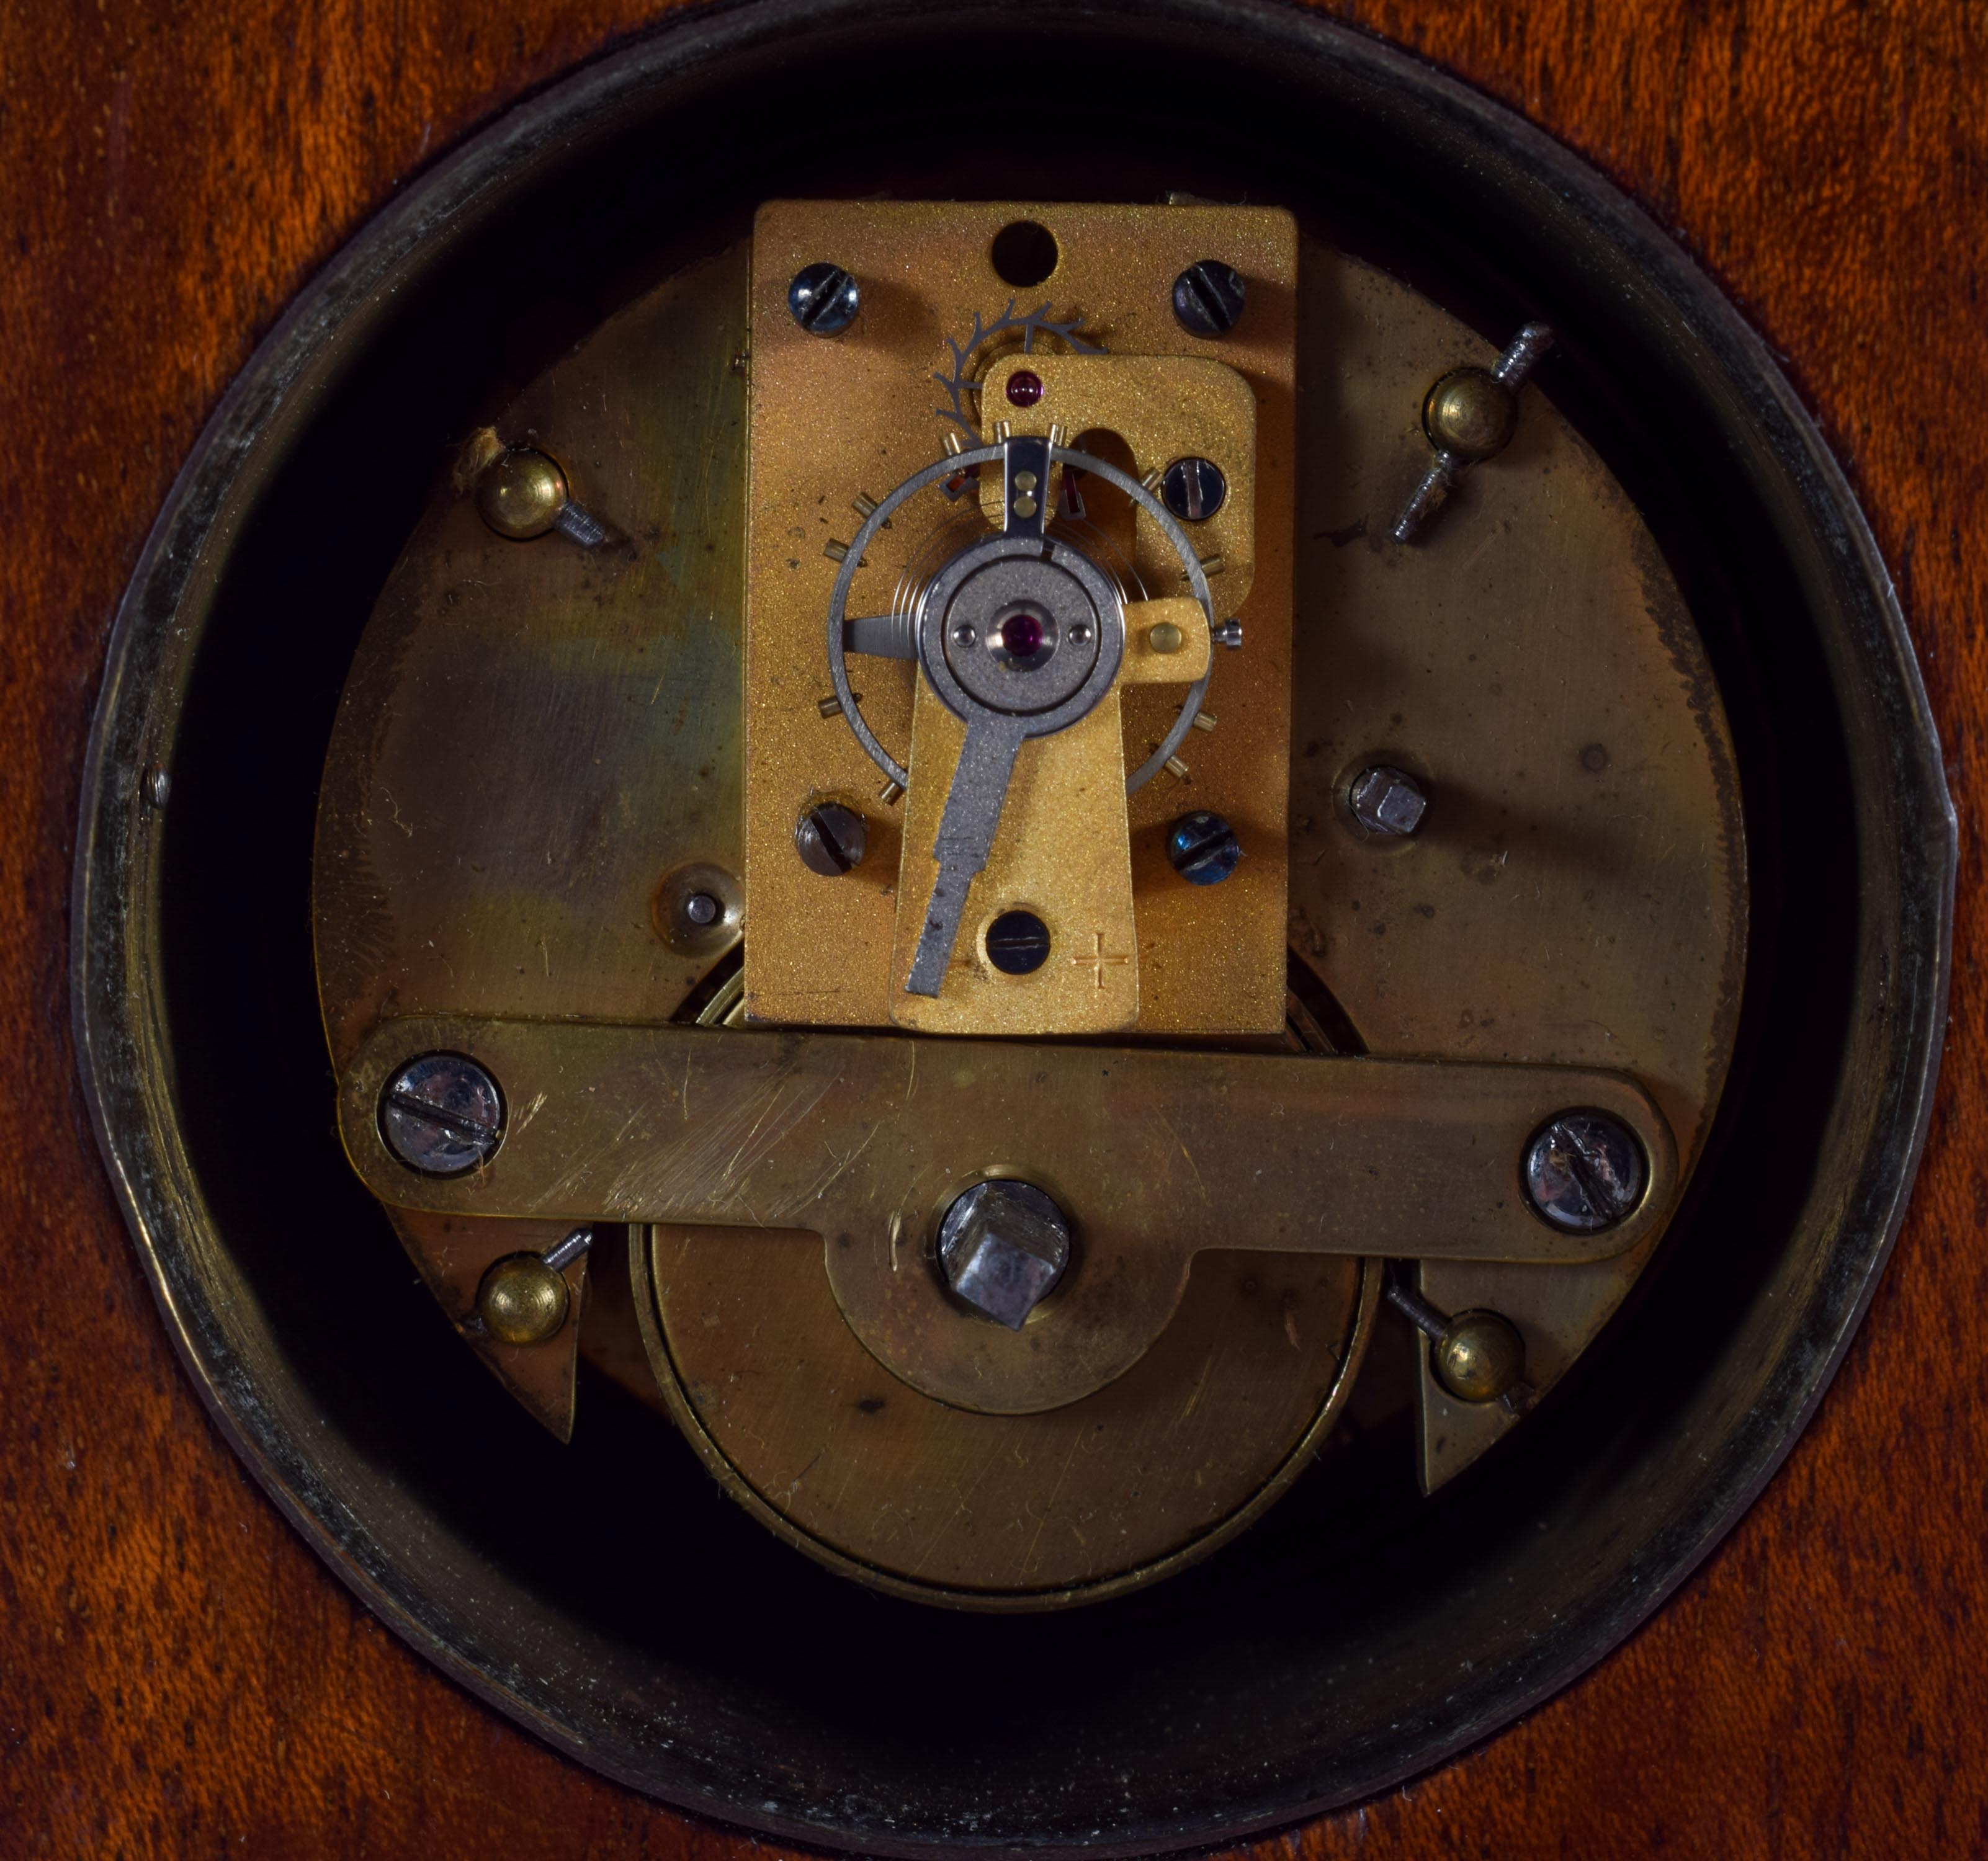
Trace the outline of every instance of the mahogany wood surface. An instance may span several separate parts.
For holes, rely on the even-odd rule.
[[[428,1667],[357,1604],[263,1498],[214,1430],[172,1356],[98,1161],[76,1079],[67,1016],[68,885],[80,766],[112,615],[154,517],[208,412],[292,293],[401,183],[523,93],[625,39],[666,11],[665,0],[12,0],[0,9],[0,1012],[6,1260],[0,1333],[0,1853],[63,1856],[739,1856],[777,1850],[667,1812],[556,1757]],[[1759,1504],[1675,1601],[1583,1682],[1472,1756],[1375,1802],[1247,1851],[1259,1856],[1950,1856],[1988,1853],[1988,1744],[1984,1744],[1983,1313],[1988,1309],[1988,995],[1973,753],[1988,718],[1984,249],[1988,242],[1988,11],[1972,0],[1335,0],[1333,10],[1494,93],[1595,160],[1653,210],[1729,287],[1777,348],[1851,473],[1905,600],[1946,748],[1964,834],[1952,1032],[1938,1113],[1911,1218],[1863,1329],[1816,1421]]]

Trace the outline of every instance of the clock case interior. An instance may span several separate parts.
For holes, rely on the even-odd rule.
[[[1510,115],[1377,45],[1285,9],[1246,6],[866,8],[767,5],[698,17],[526,104],[414,185],[314,279],[237,383],[173,495],[121,615],[84,803],[76,908],[79,1032],[100,1129],[176,1341],[235,1444],[340,1573],[414,1643],[480,1694],[590,1764],[683,1805],[818,1842],[908,1854],[1004,1841],[1121,1853],[1215,1839],[1363,1795],[1465,1746],[1566,1681],[1639,1621],[1735,1518],[1793,1441],[1860,1314],[1902,1207],[1937,1045],[1953,848],[1936,749],[1889,584],[1838,472],[1758,341],[1679,249],[1597,177]],[[875,1596],[806,1563],[732,1507],[665,1423],[587,1371],[570,1447],[520,1412],[456,1340],[339,1150],[309,947],[312,818],[337,702],[367,615],[432,490],[438,458],[593,328],[676,271],[745,237],[759,201],[783,196],[1155,200],[1170,191],[1288,206],[1306,234],[1401,279],[1493,341],[1539,315],[1563,331],[1553,399],[1625,488],[1660,544],[1716,669],[1745,795],[1750,884],[1747,991],[1719,1120],[1665,1245],[1601,1342],[1497,1453],[1425,1500],[1408,1442],[1378,1446],[1360,1505],[1306,1479],[1220,1556],[1150,1591],[1050,1618],[979,1620]],[[171,805],[147,815],[138,781],[169,769]]]

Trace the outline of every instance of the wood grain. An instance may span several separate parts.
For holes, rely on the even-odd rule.
[[[79,766],[110,617],[150,522],[208,411],[292,292],[398,184],[509,101],[657,17],[663,0],[417,0],[71,4],[0,12],[1,425],[0,559],[0,922],[6,1130],[0,1176],[12,1258],[0,1380],[0,1852],[63,1855],[745,1856],[759,1845],[668,1813],[559,1759],[429,1670],[362,1611],[248,1482],[176,1368],[95,1157],[67,1034],[66,907]],[[1675,1602],[1585,1681],[1467,1760],[1375,1803],[1252,1851],[1309,1856],[1955,1855],[1988,1852],[1988,1757],[1983,1754],[1983,1466],[1988,1449],[1976,1320],[1988,1303],[1988,1167],[1966,1133],[1988,1114],[1988,1007],[1975,754],[1988,713],[1988,647],[1978,554],[1988,544],[1978,392],[1988,200],[1988,13],[1966,0],[1704,0],[1662,12],[1629,0],[1359,0],[1334,8],[1520,107],[1615,175],[1722,276],[1780,351],[1852,473],[1911,612],[1961,807],[1965,853],[1948,1068],[1913,1214],[1867,1322],[1817,1421],[1760,1505]]]

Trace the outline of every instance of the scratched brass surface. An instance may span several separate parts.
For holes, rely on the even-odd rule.
[[[694,862],[741,871],[739,601],[746,383],[731,362],[742,346],[746,255],[738,251],[690,269],[606,324],[521,395],[497,421],[503,442],[539,444],[560,461],[578,502],[624,533],[625,542],[587,552],[556,533],[520,542],[494,535],[439,461],[438,492],[377,605],[347,680],[325,773],[315,854],[313,901],[320,998],[334,1061],[342,1066],[383,1012],[439,1010],[667,1018],[724,947],[678,953],[658,933],[651,904],[667,874]],[[462,1329],[484,1265],[519,1244],[514,1233],[459,1221],[448,1228],[397,1211],[397,1226],[423,1275]],[[470,1328],[463,1335],[556,1433],[570,1428],[574,1351],[584,1327],[570,1322],[553,1341],[527,1349],[496,1346]]]
[[[808,201],[770,203],[758,215],[754,238],[747,674],[747,879],[756,928],[746,940],[747,1012],[762,1022],[888,1026],[898,1007],[891,974],[898,865],[871,857],[854,873],[823,883],[793,858],[793,818],[812,795],[857,796],[867,819],[896,818],[875,799],[881,777],[840,718],[821,718],[827,603],[837,566],[823,548],[854,533],[855,497],[877,498],[940,455],[948,397],[931,374],[951,370],[947,338],[965,341],[975,320],[1049,302],[1115,356],[1171,356],[1222,364],[1246,380],[1255,400],[1254,585],[1219,617],[1243,618],[1246,650],[1221,655],[1207,701],[1220,727],[1182,747],[1186,780],[1163,772],[1126,804],[1137,962],[1137,1025],[1141,1032],[1273,1034],[1282,1025],[1281,910],[1290,703],[1289,640],[1297,235],[1288,214],[1263,208]],[[1261,853],[1264,868],[1222,903],[1181,883],[1165,856],[1167,829],[1181,813],[1201,807],[1224,812]],[[1172,316],[1170,287],[1185,266],[1219,252],[1249,278],[1249,306],[1233,333],[1217,341],[1188,336]],[[799,329],[785,302],[793,272],[829,249],[863,282],[865,306],[847,333],[825,340]],[[888,612],[906,566],[931,539],[935,520],[901,514],[870,548],[854,585],[851,611]],[[866,717],[901,762],[912,745],[913,665],[867,658],[852,662]],[[1058,266],[1041,285],[1017,289],[996,275],[988,246],[1001,227],[1026,218],[1047,226],[1060,245]],[[1181,688],[1161,684],[1123,692],[1124,752],[1132,767],[1145,760],[1179,712]],[[996,344],[973,360],[975,373],[1004,363]],[[989,404],[982,419],[1020,417],[1025,410]],[[1036,355],[1052,373],[1062,365],[1052,339]],[[1120,1025],[1115,1007],[1093,1016],[1090,1025]],[[1019,991],[987,990],[996,1001],[1020,1000]]]
[[[1545,1263],[1605,1258],[1635,1245],[1666,1218],[1675,1180],[1675,1153],[1660,1114],[1631,1079],[1604,1071],[899,1036],[423,1017],[384,1022],[363,1044],[340,1086],[340,1130],[350,1158],[375,1194],[438,1212],[588,1221],[678,1222],[806,1230],[822,1236],[821,1258],[844,1316],[867,1348],[902,1380],[942,1401],[987,1413],[1026,1413],[1072,1402],[1118,1377],[1151,1346],[1175,1312],[1194,1255],[1241,1243],[1274,1251],[1407,1255]],[[1073,1222],[1077,1258],[1023,1329],[963,1319],[928,1258],[943,1209],[973,1180],[1008,1166],[1051,1193]],[[410,1056],[438,1050],[472,1055],[492,1072],[512,1110],[502,1146],[483,1167],[456,1178],[415,1177],[387,1150],[376,1113],[384,1084]],[[1639,1135],[1651,1168],[1646,1199],[1619,1227],[1596,1235],[1563,1233],[1533,1214],[1519,1187],[1518,1162],[1530,1134],[1569,1104],[1611,1110]]]
[[[1028,1416],[985,1416],[933,1401],[908,1388],[862,1349],[837,1311],[814,1248],[791,1234],[671,1228],[634,1245],[635,1295],[671,1410],[714,1474],[767,1526],[828,1563],[898,1594],[981,1609],[1082,1603],[1149,1581],[1210,1552],[1261,1515],[1303,1468],[1343,1407],[1371,1332],[1381,1278],[1378,1261],[1219,1251],[1197,1259],[1176,1319],[1126,1375],[1077,1403]]]
[[[1537,386],[1528,387],[1511,451],[1473,474],[1420,545],[1402,551],[1381,539],[1427,455],[1416,413],[1429,379],[1489,346],[1401,285],[1314,244],[1306,246],[1300,329],[1304,434],[1300,515],[1290,934],[1374,1051],[1619,1066],[1649,1085],[1689,1169],[1716,1101],[1740,990],[1745,862],[1726,728],[1701,647],[1634,511]],[[562,459],[583,504],[622,525],[631,543],[610,559],[586,557],[556,536],[520,545],[492,536],[445,479],[361,643],[330,761],[316,857],[319,951],[326,1026],[341,1066],[381,1013],[434,1010],[654,1021],[674,1012],[698,967],[676,962],[651,920],[654,889],[688,861],[740,866],[740,601],[745,377],[730,365],[743,343],[744,251],[686,273],[599,331],[499,420],[505,440],[533,437]],[[1612,1261],[1550,1268],[1431,1262],[1424,1289],[1445,1309],[1489,1304],[1520,1325],[1534,1383],[1545,1387],[1606,1321],[1655,1239]],[[1436,806],[1414,846],[1361,842],[1337,812],[1344,775],[1376,752],[1431,777]],[[396,1220],[429,1282],[459,1319],[483,1264],[516,1244],[509,1224],[397,1211]],[[626,1378],[640,1349],[592,1316],[502,1375],[553,1427],[567,1424],[574,1338]],[[1191,788],[1161,775],[1134,803],[1134,863],[1165,874],[1164,826],[1222,771],[1238,691],[1218,702],[1220,729],[1188,737]],[[872,858],[800,907],[829,951],[839,924],[819,901],[897,863],[897,812],[877,805],[873,768],[858,753],[854,778],[837,789],[869,819]],[[1425,1474],[1437,1482],[1496,1438],[1503,1413],[1452,1404],[1425,1378]],[[1197,960],[1193,934],[1150,941],[1147,962]],[[840,718],[801,726],[854,751]],[[1222,811],[1252,819],[1239,792]]]
[[[1506,454],[1472,471],[1417,545],[1395,546],[1386,531],[1429,459],[1419,410],[1429,383],[1456,364],[1494,360],[1494,348],[1381,274],[1308,242],[1302,317],[1296,748],[1292,779],[1291,941],[1325,979],[1372,1052],[1606,1066],[1635,1075],[1661,1105],[1689,1171],[1723,1087],[1743,986],[1746,927],[1745,842],[1729,735],[1705,651],[1649,533],[1611,474],[1553,407],[1551,364],[1521,393],[1516,434]],[[1444,1311],[1489,1306],[1513,1319],[1526,1343],[1528,1379],[1544,1390],[1599,1330],[1647,1260],[1654,1241],[1605,1262],[1540,1272],[1447,1261],[1423,1267],[1424,1294]],[[1347,829],[1341,796],[1348,775],[1374,760],[1395,762],[1425,779],[1432,806],[1412,843],[1368,841]],[[1439,1485],[1513,1424],[1501,1405],[1466,1406],[1445,1396],[1424,1366],[1424,1478]]]

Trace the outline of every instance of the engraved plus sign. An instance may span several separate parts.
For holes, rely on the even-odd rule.
[[[1094,932],[1094,951],[1090,954],[1073,956],[1068,959],[1072,964],[1093,968],[1097,986],[1101,991],[1105,985],[1104,971],[1108,967],[1124,966],[1131,961],[1128,954],[1107,954],[1104,950],[1104,934],[1101,931]]]

